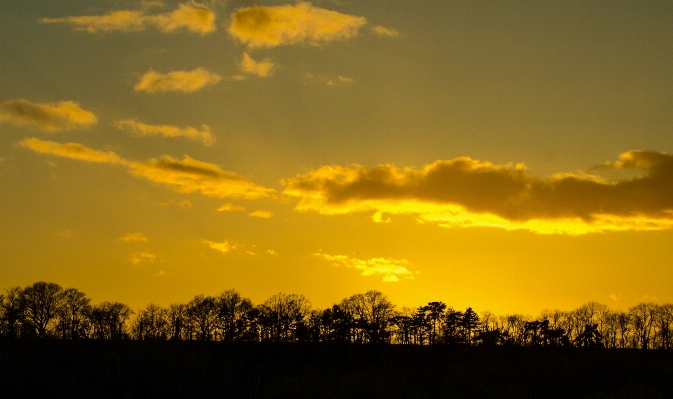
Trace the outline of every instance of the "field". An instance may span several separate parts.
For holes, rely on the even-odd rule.
[[[226,398],[430,398],[670,398],[673,391],[673,351],[603,350],[560,350],[536,348],[495,348],[428,346],[233,343],[211,342],[19,340],[2,340],[0,344],[0,377],[2,397],[168,398],[175,397]]]

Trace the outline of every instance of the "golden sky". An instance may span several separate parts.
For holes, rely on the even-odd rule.
[[[398,306],[418,306],[437,299],[459,308],[537,315],[543,309],[570,309],[594,300],[622,310],[643,301],[673,302],[673,23],[673,3],[666,1],[529,2],[372,0],[295,2],[222,0],[142,0],[44,1],[0,0],[0,289],[44,280],[79,289],[97,301],[116,300],[138,308],[152,302],[165,305],[234,288],[258,304],[277,292],[305,294],[316,308],[324,308],[347,296],[373,289],[384,292]]]

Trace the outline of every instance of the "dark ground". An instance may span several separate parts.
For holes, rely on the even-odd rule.
[[[193,342],[104,341],[18,340],[0,340],[0,398],[62,397],[83,398],[169,398],[188,397],[213,398],[563,398],[673,398],[673,351],[551,349],[533,348],[495,348],[430,346],[297,344]]]

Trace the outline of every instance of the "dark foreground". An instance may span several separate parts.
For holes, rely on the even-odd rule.
[[[0,342],[0,397],[159,398],[189,397],[210,398],[502,398],[672,398],[673,394],[673,351],[601,350],[562,350],[529,348],[429,347],[385,345],[379,346],[313,344],[287,344],[192,342],[21,340]]]

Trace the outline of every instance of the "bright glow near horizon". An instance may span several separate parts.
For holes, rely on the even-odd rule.
[[[85,292],[93,301],[116,300],[135,308],[187,301],[196,294],[214,295],[232,287],[258,304],[278,292],[304,294],[317,309],[370,289],[382,290],[397,306],[417,306],[438,300],[460,309],[537,315],[543,309],[572,309],[592,300],[623,310],[642,301],[673,302],[673,80],[673,3],[665,1],[607,3],[493,2],[267,2],[253,7],[246,1],[155,1],[33,2],[1,0],[3,33],[0,55],[0,288],[50,281]]]

